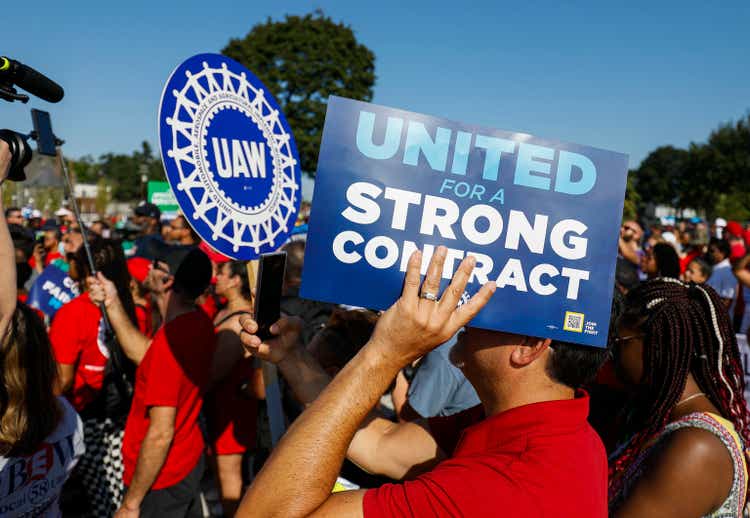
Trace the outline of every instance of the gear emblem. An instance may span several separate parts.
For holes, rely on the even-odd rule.
[[[188,59],[173,72],[162,95],[159,127],[162,156],[166,174],[179,205],[196,232],[214,249],[235,259],[248,260],[277,249],[286,242],[294,224],[300,201],[300,173],[298,153],[291,129],[273,97],[253,74],[241,65],[226,57],[214,54],[201,54]]]

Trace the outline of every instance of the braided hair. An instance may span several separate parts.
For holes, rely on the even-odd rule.
[[[626,295],[624,312],[620,320],[621,324],[643,331],[643,372],[639,402],[631,415],[628,428],[633,432],[630,440],[612,456],[610,466],[610,502],[618,496],[625,481],[625,473],[638,459],[647,444],[661,432],[668,423],[671,412],[685,389],[688,374],[691,374],[702,391],[725,418],[731,421],[746,445],[750,445],[750,421],[744,395],[745,385],[741,357],[728,315],[715,291],[708,286],[682,282],[671,278],[661,278],[645,282]]]

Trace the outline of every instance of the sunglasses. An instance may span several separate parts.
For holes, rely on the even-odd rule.
[[[151,264],[152,268],[153,269],[167,274],[171,274],[170,273],[169,269],[162,266],[159,264],[163,262],[158,259],[154,259]]]

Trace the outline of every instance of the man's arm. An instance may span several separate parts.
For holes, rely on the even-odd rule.
[[[294,423],[282,439],[242,500],[237,516],[274,516],[293,517],[313,515],[316,511],[327,516],[349,516],[358,509],[360,515],[362,493],[334,498],[330,493],[356,430],[402,367],[447,340],[473,317],[489,300],[495,286],[493,282],[488,283],[466,304],[456,308],[475,263],[474,257],[465,258],[439,302],[419,297],[421,253],[416,251],[409,260],[402,296],[380,319],[369,342],[342,370],[311,405]],[[424,291],[438,293],[447,249],[441,245],[433,255],[424,284]],[[261,340],[252,335],[257,345]]]
[[[119,298],[115,285],[99,272],[96,277],[89,277],[87,281],[89,285],[89,295],[92,301],[96,304],[104,303],[109,319],[118,341],[125,355],[137,365],[141,362],[152,340],[141,333],[128,316]]]
[[[2,202],[2,194],[0,190],[0,337],[4,337],[9,326],[16,308],[17,296],[15,253],[11,237],[5,217],[5,209]],[[8,145],[5,141],[0,140],[0,186],[4,182],[10,167],[11,155]]]
[[[55,387],[55,394],[60,395],[66,393],[72,388],[74,380],[76,365],[74,364],[64,364],[57,362],[58,374]]]
[[[637,244],[630,244],[633,242],[626,242],[620,236],[618,246],[620,254],[627,260],[632,263],[636,265],[640,265],[640,258],[638,252]]]
[[[733,271],[738,280],[742,285],[746,287],[750,287],[750,270],[748,270],[748,266],[750,263],[750,253],[738,261],[734,266]]]
[[[413,477],[429,470],[446,457],[427,429],[426,422],[410,423],[394,423],[373,411],[356,432],[347,450],[347,458],[367,472],[399,480],[406,477]],[[280,372],[289,385],[296,399],[306,407],[310,406],[330,383],[331,378],[301,344],[298,339],[302,326],[301,320],[295,317],[280,320],[270,331],[279,337],[263,344],[255,344],[250,338],[258,329],[250,316],[240,319],[244,329],[241,338],[249,353],[278,365]]]
[[[142,501],[158,476],[166,460],[173,437],[176,412],[176,408],[163,406],[149,407],[149,427],[141,446],[133,478],[122,503],[121,509],[117,513],[123,516],[137,511],[140,507]]]
[[[431,434],[426,420],[420,419],[415,421],[395,423],[387,419],[371,414],[355,433],[347,451],[347,458],[362,469],[372,474],[382,475],[395,480],[411,479],[429,471],[447,457],[446,453],[439,447],[435,439]]]

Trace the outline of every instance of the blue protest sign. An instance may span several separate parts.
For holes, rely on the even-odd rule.
[[[52,318],[62,305],[68,302],[79,295],[79,290],[77,284],[69,277],[67,272],[62,269],[54,263],[50,263],[42,272],[34,282],[30,289],[27,301],[28,305],[38,309],[51,318]]]
[[[220,253],[239,260],[253,259],[264,253],[274,251],[286,242],[295,222],[300,200],[300,177],[299,158],[291,129],[273,96],[251,72],[237,62],[219,54],[200,54],[187,59],[174,70],[164,87],[159,110],[159,137],[166,176],[179,205],[189,223],[207,244]]]
[[[329,102],[319,159],[307,243],[301,291],[302,297],[379,309],[388,308],[399,296],[408,259],[415,249],[424,249],[423,273],[437,244],[450,248],[443,273],[443,289],[462,258],[472,254],[478,262],[463,299],[467,298],[488,280],[495,280],[499,288],[492,300],[472,322],[474,326],[598,346],[606,344],[614,277],[614,269],[627,172],[627,155],[518,133],[489,129],[332,96]]]

